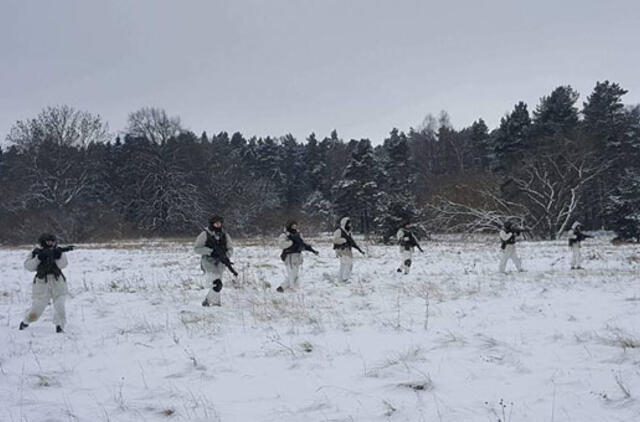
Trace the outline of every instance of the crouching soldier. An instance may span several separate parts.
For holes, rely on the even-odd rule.
[[[333,233],[333,247],[336,252],[336,257],[340,259],[339,281],[344,282],[348,282],[351,275],[353,264],[353,257],[352,248],[357,249],[360,253],[365,254],[354,241],[351,234],[352,227],[351,222],[349,217],[344,217],[340,220],[338,229]]]
[[[568,234],[568,243],[572,254],[571,259],[571,269],[582,269],[581,264],[581,242],[588,238],[592,238],[592,236],[582,233],[582,224],[576,221],[573,224],[571,229]]]
[[[401,262],[400,266],[396,271],[400,273],[404,272],[405,275],[409,274],[410,268],[412,264],[412,257],[416,246],[422,253],[423,251],[414,234],[409,229],[409,222],[404,222],[398,231],[396,236],[400,249]]]
[[[285,230],[279,237],[279,243],[283,250],[280,256],[285,265],[286,271],[286,280],[276,290],[283,293],[285,289],[290,288],[296,289],[299,287],[300,275],[300,270],[303,262],[302,251],[307,250],[317,255],[320,253],[303,240],[298,228],[296,221],[291,220],[286,223]]]
[[[32,287],[32,305],[19,326],[19,330],[24,330],[31,323],[39,319],[47,305],[52,301],[54,310],[53,322],[57,333],[63,333],[66,322],[65,302],[68,291],[65,277],[61,270],[69,264],[65,252],[73,250],[73,246],[61,248],[57,244],[56,237],[52,234],[42,234],[39,239],[40,247],[33,250],[24,262],[24,267],[29,271],[36,272]]]
[[[201,268],[204,272],[206,283],[212,286],[202,304],[202,306],[221,306],[222,275],[226,266],[236,277],[237,274],[230,259],[233,253],[233,246],[231,238],[222,228],[223,218],[219,216],[214,216],[209,219],[209,225],[200,234],[196,239],[194,246],[194,250],[196,254],[201,255]]]
[[[521,265],[521,261],[516,252],[516,237],[526,230],[515,226],[511,221],[506,221],[504,224],[504,229],[500,231],[499,235],[501,242],[502,255],[499,267],[499,271],[502,273],[506,273],[505,269],[508,261],[512,260],[518,271],[522,272],[523,270]]]

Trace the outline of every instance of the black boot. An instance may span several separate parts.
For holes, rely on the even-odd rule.
[[[209,301],[207,301],[209,300],[205,298],[203,302],[202,301],[202,306],[205,307],[209,307],[210,305]]]
[[[27,328],[29,325],[23,322],[20,322],[19,329],[19,330],[23,330]]]
[[[56,333],[64,333],[64,332],[63,328],[59,325],[56,325]]]
[[[281,286],[280,286],[275,290],[278,292],[283,293],[284,291],[283,287]]]

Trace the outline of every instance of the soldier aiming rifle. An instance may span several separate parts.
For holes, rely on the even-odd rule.
[[[24,330],[33,322],[37,321],[51,300],[53,304],[55,329],[57,333],[63,333],[66,322],[66,316],[65,303],[68,290],[66,278],[62,271],[68,264],[66,252],[74,250],[74,246],[61,247],[57,245],[57,240],[54,234],[44,233],[39,238],[39,247],[30,252],[24,263],[25,270],[36,272],[32,286],[32,294],[33,302],[31,307],[19,325],[19,330]]]
[[[529,232],[529,229],[519,227],[509,220],[504,223],[504,228],[500,231],[499,236],[501,243],[502,254],[499,269],[500,273],[506,273],[506,265],[509,260],[513,261],[514,264],[519,272],[523,271],[520,259],[516,251],[516,239],[523,233]]]
[[[568,241],[569,247],[572,253],[571,260],[571,269],[582,269],[581,264],[581,242],[588,238],[593,238],[593,236],[586,234],[582,232],[582,224],[576,221],[573,224],[568,236]]]

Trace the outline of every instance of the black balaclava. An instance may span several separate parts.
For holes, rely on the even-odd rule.
[[[294,225],[297,225],[297,222],[294,220],[288,220],[286,223],[285,229],[290,233],[294,234],[297,233],[297,230],[291,227]]]

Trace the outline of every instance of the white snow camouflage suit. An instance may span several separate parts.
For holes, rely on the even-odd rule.
[[[409,233],[405,233],[405,228],[400,228],[396,235],[397,240],[399,244],[399,249],[401,260],[399,268],[399,272],[403,272],[405,274],[409,274],[412,263],[412,258],[415,247],[413,246],[405,246],[406,242],[410,241]]]
[[[53,274],[48,274],[43,278],[35,277],[32,286],[32,305],[25,315],[22,323],[29,324],[38,320],[46,308],[50,301],[52,301],[54,310],[53,324],[64,329],[66,322],[66,316],[65,303],[68,292],[67,282],[63,274],[57,277]],[[28,256],[24,262],[24,268],[29,271],[36,272],[40,263],[38,256],[34,256],[30,251]],[[64,269],[68,264],[66,253],[63,252],[54,262],[60,270]]]
[[[201,256],[201,267],[204,272],[204,276],[207,284],[211,287],[206,296],[206,301],[212,305],[221,305],[221,299],[222,277],[225,267],[220,261],[210,255],[214,250],[206,246],[206,244],[209,235],[216,241],[220,241],[221,237],[221,232],[225,237],[226,241],[227,257],[231,258],[233,254],[233,245],[231,237],[224,231],[217,232],[206,227],[197,237],[194,244],[194,252]]]
[[[353,255],[351,247],[346,245],[347,239],[343,237],[342,230],[351,236],[351,232],[346,229],[346,225],[351,221],[348,217],[343,217],[340,221],[340,227],[333,233],[333,242],[336,253],[336,257],[339,258],[340,264],[338,279],[342,282],[347,282],[350,278],[353,266]]]
[[[506,272],[506,266],[508,261],[512,260],[518,271],[522,271],[521,261],[516,251],[516,234],[512,232],[507,233],[503,228],[499,234],[500,240],[506,243],[505,247],[502,251],[501,259],[500,261],[499,270],[502,274]]]

